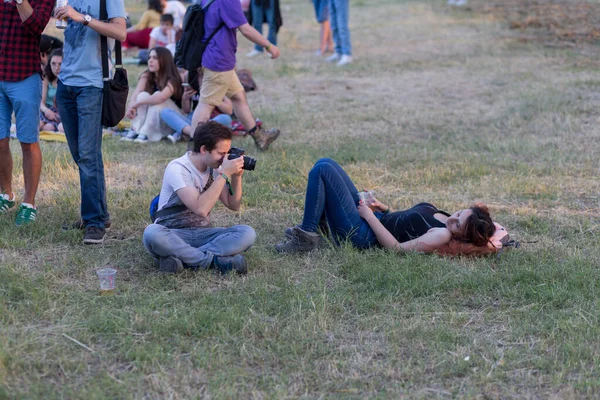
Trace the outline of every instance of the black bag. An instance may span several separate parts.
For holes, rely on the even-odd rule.
[[[125,116],[129,87],[127,73],[122,64],[121,41],[115,41],[115,70],[112,80],[109,76],[107,38],[106,36],[101,35],[101,46],[103,79],[103,96],[102,125],[108,127],[116,126]],[[108,19],[106,7],[106,0],[101,0],[100,5],[100,21],[106,21]]]
[[[209,37],[206,41],[202,40],[205,34],[204,20],[205,14],[205,10],[216,0],[211,0],[202,8],[199,4],[195,4],[187,8],[184,18],[181,39],[177,42],[174,59],[176,66],[190,71],[194,71],[202,65],[202,56],[207,46],[214,36],[225,24],[221,23]]]

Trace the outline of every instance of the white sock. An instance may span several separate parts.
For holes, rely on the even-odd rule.
[[[34,209],[35,211],[36,207],[35,208],[32,204],[23,202],[24,203],[20,203],[24,206],[28,208]]]

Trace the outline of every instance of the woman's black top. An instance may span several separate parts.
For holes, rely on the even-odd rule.
[[[431,204],[427,203],[420,203],[407,210],[394,212],[383,215],[380,221],[383,225],[396,239],[400,243],[406,242],[424,235],[430,228],[445,227],[445,224],[434,217],[434,214],[439,213],[450,216],[447,212],[439,210]]]

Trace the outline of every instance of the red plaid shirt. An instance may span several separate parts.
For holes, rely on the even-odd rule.
[[[0,0],[0,45],[0,81],[17,82],[25,79],[36,73],[41,73],[40,48],[40,37],[49,20],[55,0],[28,0],[34,12],[27,20],[22,22],[14,0],[9,3]]]

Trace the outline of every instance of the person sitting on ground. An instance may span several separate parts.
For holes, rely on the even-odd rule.
[[[184,17],[187,9],[185,5],[181,1],[177,0],[169,0],[164,7],[163,13],[172,15],[174,19],[174,27],[177,29],[181,29],[182,27]]]
[[[174,55],[175,51],[176,39],[176,32],[174,26],[173,27],[174,21],[172,14],[164,14],[160,16],[160,26],[152,29],[151,34],[150,32],[149,48],[153,48],[158,46],[167,48]]]
[[[149,54],[148,69],[142,73],[135,90],[132,95],[126,111],[126,117],[132,119],[132,130],[120,140],[127,141],[133,141],[137,143],[146,143],[150,141],[158,141],[173,132],[160,118],[160,111],[165,108],[172,108],[178,110],[182,94],[182,88],[181,79],[173,60],[171,52],[163,47],[152,48]]]
[[[276,250],[280,252],[310,251],[318,246],[321,239],[318,230],[325,231],[330,230],[335,241],[349,240],[355,248],[364,249],[379,246],[399,252],[411,251],[426,252],[434,252],[445,249],[453,239],[479,246],[486,246],[496,229],[486,206],[479,203],[470,208],[458,211],[451,215],[428,203],[420,203],[407,210],[392,212],[387,206],[375,199],[369,206],[360,202],[358,191],[352,181],[338,163],[328,157],[317,161],[309,173],[304,212],[302,224],[285,230],[288,240],[277,245]]]
[[[55,98],[57,89],[58,79],[63,58],[63,53],[62,49],[57,49],[50,54],[46,68],[44,69],[42,85],[42,98],[40,106],[40,131],[64,132],[60,116],[56,107],[56,102]]]
[[[139,22],[135,25],[127,29],[127,38],[122,44],[125,49],[133,47],[137,47],[141,49],[145,49],[149,48],[150,34],[152,30],[160,25],[160,17],[163,13],[164,8],[166,4],[166,0],[148,0],[148,8],[142,15]]]
[[[200,269],[215,269],[223,274],[232,271],[242,274],[247,273],[247,262],[242,253],[252,246],[256,238],[255,229],[245,225],[236,225],[225,228],[221,227],[214,228],[210,227],[210,214],[218,199],[230,210],[239,211],[241,205],[242,193],[243,157],[228,160],[228,153],[231,147],[232,131],[214,120],[198,126],[193,136],[193,150],[181,157],[170,162],[165,171],[154,223],[147,226],[143,235],[143,244],[150,254],[158,261],[160,271],[167,273],[181,272],[183,268]]]
[[[181,139],[183,135],[191,137],[193,132],[191,126],[194,109],[198,103],[199,99],[199,90],[198,85],[202,80],[201,73],[192,78],[192,83],[187,83],[189,74],[186,70],[182,76],[183,83],[182,110],[183,114],[177,110],[170,108],[161,109],[160,115],[161,119],[171,128],[176,131],[166,137],[174,144]],[[229,128],[233,127],[231,115],[233,111],[231,100],[224,96],[222,103],[214,109],[211,116],[211,120],[218,122]]]

